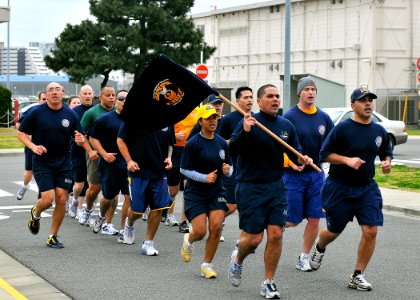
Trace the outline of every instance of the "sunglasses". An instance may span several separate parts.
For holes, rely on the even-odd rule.
[[[120,96],[116,99],[122,102],[124,102],[126,99],[126,97]]]

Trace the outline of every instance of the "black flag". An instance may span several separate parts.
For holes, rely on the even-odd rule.
[[[129,92],[121,114],[122,119],[140,131],[151,131],[161,129],[174,124],[182,120],[197,106],[207,97],[211,94],[219,95],[219,93],[213,89],[205,82],[190,71],[162,54],[152,60],[142,73]]]

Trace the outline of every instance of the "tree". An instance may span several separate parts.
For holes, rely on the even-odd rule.
[[[10,90],[1,85],[0,86],[0,125],[3,127],[7,127],[11,123],[7,124],[7,121],[13,121],[7,119],[7,115],[12,112],[12,99],[11,101],[12,94]]]
[[[208,59],[216,49],[207,45],[203,40],[203,35],[199,29],[195,28],[191,18],[186,15],[194,4],[194,0],[175,0],[167,1],[145,0],[90,0],[90,8],[92,15],[96,17],[96,23],[87,20],[78,25],[67,25],[65,29],[55,41],[57,48],[49,55],[45,59],[47,66],[56,71],[62,70],[70,76],[71,81],[82,84],[87,80],[98,75],[105,76],[102,86],[106,85],[109,74],[112,70],[121,70],[127,73],[132,73],[137,78],[147,63],[158,54],[162,53],[172,58],[179,63],[186,66],[198,62],[202,50],[204,59]]]

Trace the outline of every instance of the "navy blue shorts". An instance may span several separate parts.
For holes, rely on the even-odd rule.
[[[38,155],[33,155],[33,174],[36,182],[38,186],[39,192],[44,192],[58,187],[70,191],[72,186],[72,181],[71,162],[69,156],[51,159],[47,159],[43,158],[42,160],[38,158]]]
[[[228,207],[226,205],[226,199],[221,196],[217,197],[199,199],[195,198],[196,199],[191,199],[184,197],[184,206],[185,214],[189,222],[190,222],[196,217],[202,214],[207,214],[213,210],[219,210],[228,211]]]
[[[72,161],[72,174],[74,182],[83,182],[87,181],[87,167],[86,160],[85,160],[78,162]]]
[[[170,208],[173,202],[170,196],[168,191],[168,187],[166,179],[145,179],[137,177],[129,177],[129,182],[131,190],[131,209],[133,213],[142,214],[146,209],[149,205],[151,210],[161,210]]]
[[[277,225],[283,227],[285,224],[287,217],[287,201],[285,195],[285,188],[282,180],[269,183],[257,183],[238,182],[236,185],[236,194],[239,216],[239,228],[245,232],[252,234],[262,233],[266,229],[268,225]]]
[[[382,196],[377,184],[374,180],[365,185],[357,186],[351,186],[338,181],[329,176],[326,180],[321,192],[321,196],[323,201],[323,206],[326,212],[327,229],[334,233],[341,233],[345,228],[348,222],[352,222],[355,216],[358,221],[359,225],[378,226],[383,226],[382,201]]]
[[[173,152],[171,157],[172,165],[173,165],[171,169],[167,172],[167,180],[168,186],[178,186],[180,183],[184,178],[182,174],[180,172],[180,166],[182,155],[183,147],[173,147]]]
[[[288,203],[288,221],[294,223],[300,223],[303,219],[310,218],[324,218],[325,214],[322,210],[321,190],[325,177],[324,173],[313,170],[308,172],[292,172],[286,171],[283,176],[283,180],[286,188],[286,196]]]
[[[25,160],[25,170],[30,171],[32,171],[32,157],[33,151],[26,147],[24,148]]]
[[[235,193],[236,183],[235,174],[233,173],[230,177],[224,176],[222,178],[223,185],[226,190],[227,198],[227,203],[231,204],[235,204],[237,203]]]
[[[129,195],[128,178],[128,173],[126,168],[118,168],[115,164],[111,164],[107,163],[102,159],[100,159],[99,164],[99,170],[100,182],[104,198],[110,200],[117,196],[120,191],[124,195]]]

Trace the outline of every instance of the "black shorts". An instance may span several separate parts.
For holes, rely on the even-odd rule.
[[[38,158],[38,155],[33,155],[33,173],[34,177],[39,189],[39,192],[43,192],[57,188],[57,187],[65,189],[70,192],[72,184],[72,180],[71,161],[69,155],[68,156],[51,159],[47,159],[43,158],[42,160]]]
[[[28,171],[32,171],[32,159],[33,151],[26,147],[24,148],[25,160],[25,170]]]

